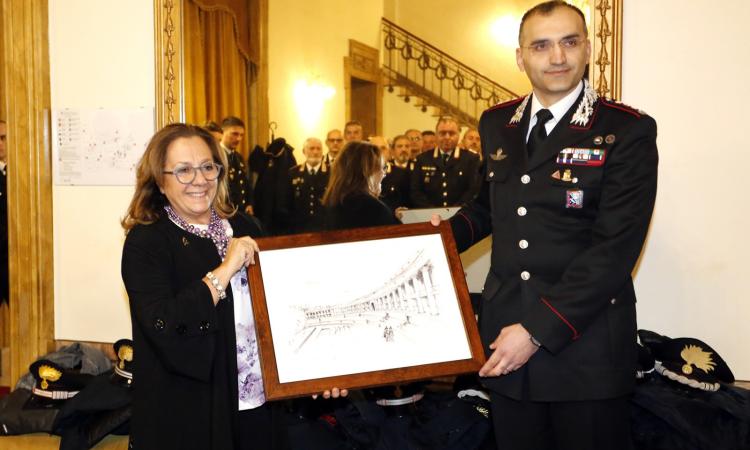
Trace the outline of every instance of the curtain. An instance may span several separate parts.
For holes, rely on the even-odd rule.
[[[249,58],[249,43],[238,30],[245,29],[248,37],[250,33],[249,25],[242,26],[241,23],[248,24],[248,1],[191,0],[183,2],[183,38],[185,106],[186,120],[190,123],[200,124],[208,120],[220,122],[222,118],[231,115],[241,118],[246,124],[246,136],[250,130],[249,97],[253,63]],[[246,158],[249,150],[246,139],[239,151]],[[239,8],[233,10],[222,3]],[[244,39],[245,48],[241,50],[240,45]]]

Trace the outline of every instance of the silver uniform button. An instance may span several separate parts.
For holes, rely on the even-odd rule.
[[[530,176],[526,174],[524,174],[521,178],[521,182],[524,184],[528,184],[531,180]]]
[[[527,240],[520,240],[518,244],[521,249],[525,249],[528,248],[529,244]]]
[[[492,171],[489,173],[489,177],[492,178],[494,177],[494,171]]]
[[[615,305],[617,301],[616,298],[612,298],[611,300],[611,304],[614,305]]]
[[[525,216],[527,213],[527,211],[525,207],[522,206],[517,209],[517,214],[520,216]]]
[[[530,279],[531,275],[528,271],[523,271],[522,273],[521,271],[521,276],[522,280],[526,281]]]

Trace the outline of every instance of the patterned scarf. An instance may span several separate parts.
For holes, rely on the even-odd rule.
[[[203,238],[210,238],[215,245],[219,254],[223,260],[226,255],[227,248],[229,240],[222,219],[212,207],[209,225],[207,230],[202,230],[195,226],[188,223],[174,211],[170,205],[165,205],[164,209],[171,220],[190,233]]]

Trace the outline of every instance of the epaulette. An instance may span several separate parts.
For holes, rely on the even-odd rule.
[[[512,106],[517,104],[524,100],[525,96],[524,97],[520,97],[501,103],[495,105],[487,109],[486,111],[492,111],[494,110]]]
[[[620,110],[628,113],[633,115],[638,118],[642,118],[640,117],[648,114],[642,110],[635,108],[631,106],[614,100],[609,98],[602,98],[602,104],[608,107]]]

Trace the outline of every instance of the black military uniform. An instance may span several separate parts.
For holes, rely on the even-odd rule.
[[[250,179],[250,172],[239,153],[221,146],[226,152],[228,165],[227,169],[229,193],[230,202],[240,210],[238,211],[245,212],[247,206],[253,205],[253,188]]]
[[[280,209],[286,202],[286,192],[288,172],[296,163],[292,147],[286,143],[285,138],[275,138],[264,151],[257,146],[249,156],[248,163],[251,169],[258,176],[254,188],[254,214],[261,222],[266,233],[273,235],[279,234],[285,231],[283,220],[279,215]]]
[[[480,163],[478,156],[470,151],[457,147],[446,158],[438,148],[423,153],[417,156],[410,178],[410,196],[413,208],[425,208],[461,205],[471,200],[476,193],[480,179],[478,174]]]
[[[324,225],[324,210],[321,201],[329,179],[330,171],[325,164],[320,164],[314,174],[310,173],[306,164],[302,163],[289,170],[287,189],[287,200],[286,204],[287,230],[291,233],[297,233],[321,231]]]
[[[530,123],[531,96],[505,103],[485,111],[480,122],[484,160],[482,189],[474,201],[462,209],[450,220],[460,252],[492,232],[493,242],[491,266],[484,288],[479,323],[486,354],[502,328],[519,322],[542,346],[522,368],[506,375],[483,380],[491,390],[511,399],[539,402],[573,402],[622,398],[634,388],[637,354],[635,344],[636,334],[635,297],[631,274],[643,245],[655,200],[657,176],[656,124],[650,117],[629,107],[602,99],[586,84],[574,103],[529,159],[527,155],[526,134]]]
[[[393,210],[399,207],[410,207],[410,202],[409,192],[410,184],[410,173],[414,166],[413,162],[409,161],[405,167],[400,167],[391,160],[387,163],[386,170],[386,174],[381,183],[381,190],[380,199]]]

